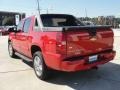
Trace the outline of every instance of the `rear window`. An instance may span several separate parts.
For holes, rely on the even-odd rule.
[[[44,27],[57,27],[70,26],[83,26],[84,24],[79,21],[74,17],[71,15],[56,15],[52,14],[54,15],[44,14],[46,15],[41,15],[42,22]]]

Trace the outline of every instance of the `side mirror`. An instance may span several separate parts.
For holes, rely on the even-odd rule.
[[[9,28],[8,31],[9,32],[16,32],[17,31],[16,27],[11,27],[13,28]]]

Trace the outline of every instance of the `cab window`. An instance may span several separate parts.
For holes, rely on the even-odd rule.
[[[17,30],[22,30],[23,26],[23,21],[20,21],[18,25],[17,26]]]
[[[40,28],[39,27],[37,18],[36,17],[34,27],[34,31],[40,31]]]
[[[24,23],[23,32],[27,33],[29,30],[30,25],[31,21],[31,19],[29,18],[27,19],[26,19]]]

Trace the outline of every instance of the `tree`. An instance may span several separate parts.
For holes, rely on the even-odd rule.
[[[7,26],[11,25],[14,25],[14,18],[12,17],[5,17],[2,22],[2,25],[9,25]]]

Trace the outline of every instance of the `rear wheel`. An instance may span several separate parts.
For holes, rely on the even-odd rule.
[[[14,58],[16,56],[15,53],[14,48],[13,50],[12,43],[10,41],[8,44],[8,50],[10,57]]]
[[[48,78],[49,72],[49,71],[46,65],[42,56],[42,53],[39,51],[38,51],[34,53],[33,58],[33,65],[36,76],[42,80],[44,80]]]

